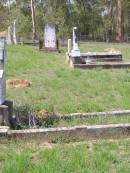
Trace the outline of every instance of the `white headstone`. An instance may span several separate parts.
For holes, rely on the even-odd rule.
[[[56,34],[55,25],[51,24],[53,23],[49,23],[45,26],[44,35],[44,39],[45,47],[48,48],[56,48]]]

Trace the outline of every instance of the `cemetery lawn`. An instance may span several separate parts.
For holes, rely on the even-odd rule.
[[[27,103],[35,110],[47,109],[47,110],[61,113],[82,112],[105,111],[125,109],[130,109],[130,69],[117,69],[103,70],[99,68],[91,70],[73,69],[65,62],[65,58],[66,48],[62,48],[61,53],[55,53],[57,52],[49,53],[39,52],[36,48],[32,46],[19,45],[17,46],[8,46],[6,69],[7,79],[24,79],[28,80],[32,82],[32,86],[30,88],[22,89],[7,89],[7,99],[13,100],[14,105],[19,105]],[[122,51],[124,60],[130,61],[130,44],[118,44],[96,43],[86,43],[81,45],[81,50],[85,52],[88,51],[102,51],[107,48],[114,48]]]
[[[26,143],[18,141],[11,142],[0,144],[0,164],[1,168],[0,169],[0,173],[73,173],[116,173],[130,173],[130,140],[114,141],[110,141],[94,141],[82,143],[70,144],[42,144],[31,142],[33,143]]]

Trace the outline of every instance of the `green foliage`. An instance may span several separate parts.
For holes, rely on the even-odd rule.
[[[1,1],[0,2],[0,31],[4,31],[7,27],[9,23],[9,17],[8,12],[4,7]]]
[[[115,0],[109,1],[111,0],[92,0],[94,1],[86,0],[74,0],[74,3],[70,4],[68,0],[45,0],[40,4],[38,0],[35,0],[34,3],[35,3],[36,23],[37,30],[37,34],[39,38],[43,37],[43,30],[46,23],[51,22],[56,25],[57,33],[58,37],[63,39],[69,37],[72,33],[72,27],[77,25],[80,30],[80,34],[89,36],[94,39],[98,36],[105,40],[108,40],[108,38],[111,40],[115,39],[116,35],[117,11],[117,1]],[[9,14],[7,9],[4,22],[4,26],[2,26],[2,30],[8,26],[17,16],[19,21],[20,26],[18,26],[18,33],[19,37],[26,37],[31,35],[32,31],[31,14],[30,1],[21,0],[23,1],[17,0],[15,5],[10,6]],[[127,34],[129,26],[128,23],[128,16],[129,8],[130,4],[128,0],[123,1],[124,17],[124,28],[125,26],[124,34]],[[1,2],[0,9],[2,6],[2,10],[0,11],[0,21],[4,20],[1,17],[4,13],[2,4]],[[6,21],[8,17],[9,21]],[[29,33],[30,30],[30,35]]]
[[[36,14],[36,24],[37,30],[37,34],[39,38],[43,38],[43,34],[44,34],[43,30],[44,28],[45,22],[43,14],[42,8],[38,5],[36,9],[35,16]]]
[[[56,25],[58,37],[62,38],[63,39],[69,35],[73,25],[72,26],[73,21],[71,21],[68,5],[67,7],[66,2],[65,0],[61,1],[54,1],[50,0],[48,1],[46,0],[46,5],[43,10],[44,18],[45,23],[51,22]]]
[[[23,13],[19,14],[18,18],[17,29],[17,33],[19,37],[26,38],[31,38],[32,28],[32,24],[31,17],[29,15],[21,14]]]

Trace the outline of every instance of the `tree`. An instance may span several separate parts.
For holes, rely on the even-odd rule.
[[[4,31],[7,27],[9,23],[9,16],[7,8],[5,7],[3,2],[1,0],[0,2],[0,31]]]
[[[123,0],[117,0],[117,35],[116,40],[119,41],[123,41],[124,39],[124,21],[123,6]]]
[[[129,0],[71,0],[15,0],[16,3],[10,5],[8,10],[3,6],[2,0],[0,3],[0,30],[5,30],[15,21],[17,15],[17,33],[19,37],[32,38],[34,40],[39,37],[43,37],[43,30],[45,25],[49,22],[55,24],[58,37],[63,39],[68,37],[72,34],[72,30],[73,26],[77,26],[80,30],[80,35],[86,35],[90,38],[95,39],[99,37],[103,40],[116,40],[121,41],[124,39],[124,35],[127,34],[127,31],[130,26],[128,26],[128,13],[130,6]],[[3,1],[8,1],[4,0]]]
[[[36,40],[37,36],[36,29],[36,20],[35,11],[34,0],[31,0],[31,7],[32,21],[32,25],[33,29],[32,27],[33,33],[33,40]]]

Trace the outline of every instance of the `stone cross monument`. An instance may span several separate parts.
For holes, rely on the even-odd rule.
[[[6,54],[5,47],[5,39],[4,38],[0,38],[0,104],[3,104],[5,102],[6,88],[5,74],[4,67]]]
[[[78,45],[78,40],[77,31],[77,27],[74,27],[73,30],[73,48],[71,53],[72,57],[80,57],[80,51]]]
[[[5,42],[5,38],[0,38],[0,126],[3,125],[1,126],[6,126],[10,124],[9,121],[9,116],[10,118],[13,114],[13,102],[11,101],[6,100],[6,87],[5,72],[5,65],[6,55]]]

